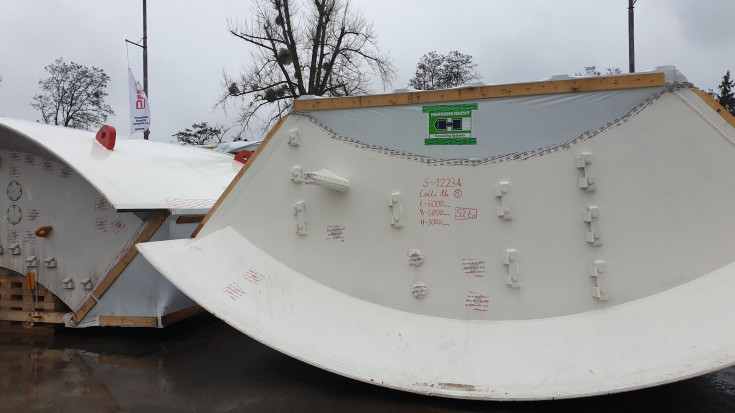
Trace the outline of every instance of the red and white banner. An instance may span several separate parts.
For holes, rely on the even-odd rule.
[[[136,82],[131,69],[129,67],[129,91],[130,113],[131,135],[138,132],[144,132],[149,130],[150,122],[150,112],[147,97],[143,87],[140,82]]]

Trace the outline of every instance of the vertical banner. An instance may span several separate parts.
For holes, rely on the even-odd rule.
[[[137,132],[144,132],[149,130],[150,122],[150,113],[146,94],[143,88],[139,82],[136,82],[131,69],[129,67],[129,93],[130,113],[131,135]]]

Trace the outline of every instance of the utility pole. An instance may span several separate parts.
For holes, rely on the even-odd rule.
[[[637,0],[629,0],[628,15],[628,21],[629,31],[628,29],[629,37],[629,72],[634,74],[635,70],[634,42],[634,6]]]
[[[144,90],[147,98],[149,93],[148,88],[148,70],[147,47],[147,15],[146,8],[147,10],[146,0],[142,0],[143,2],[143,33],[142,44],[130,41],[126,39],[126,42],[142,48],[143,50],[143,74]],[[150,130],[144,130],[144,139],[147,140],[149,139]]]
[[[148,77],[148,69],[147,46],[147,19],[146,4],[146,0],[143,0],[143,65],[144,91],[149,102]],[[150,132],[149,130],[145,130],[144,135],[144,139],[148,141]]]

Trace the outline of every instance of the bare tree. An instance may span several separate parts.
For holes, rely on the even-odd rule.
[[[104,103],[104,98],[108,95],[106,88],[110,78],[103,70],[96,67],[90,68],[73,62],[67,63],[60,57],[54,63],[43,68],[49,73],[49,78],[38,80],[42,93],[33,97],[32,107],[40,111],[44,122],[73,128],[89,130],[104,123],[110,115],[115,115],[110,106]]]
[[[457,51],[452,51],[445,55],[439,54],[435,51],[431,51],[421,57],[418,63],[414,77],[409,80],[409,86],[421,90],[426,90],[445,89],[459,86],[468,83],[481,77],[474,69],[477,65],[473,63],[471,55],[461,53]]]
[[[349,0],[254,0],[251,22],[244,24],[228,24],[231,34],[253,46],[252,65],[237,77],[223,76],[224,93],[217,105],[226,109],[229,105],[239,110],[239,119],[244,128],[251,129],[251,123],[255,120],[266,129],[292,107],[293,99],[305,95],[330,96],[343,96],[370,93],[371,79],[365,72],[373,72],[385,86],[395,77],[395,71],[388,57],[380,53],[372,26],[365,20],[360,11],[353,8]]]
[[[223,142],[224,136],[229,129],[226,129],[223,125],[216,123],[214,125],[210,125],[205,122],[198,123],[200,124],[194,123],[191,128],[187,128],[183,131],[180,131],[173,135],[177,140],[183,144],[200,145],[210,144],[214,143],[218,144]]]
[[[579,73],[575,73],[575,76],[600,76],[603,74],[597,70],[596,66],[584,66],[585,74]],[[623,73],[619,68],[612,68],[608,67],[606,70],[605,75],[618,75]]]

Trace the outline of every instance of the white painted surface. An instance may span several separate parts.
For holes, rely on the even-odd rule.
[[[735,264],[731,264],[699,279],[659,294],[607,309],[554,318],[511,321],[460,320],[409,313],[374,304],[341,293],[294,271],[256,247],[232,228],[228,227],[196,241],[186,240],[140,244],[141,253],[161,272],[168,275],[175,285],[211,312],[246,334],[282,352],[330,371],[370,383],[419,393],[472,399],[525,400],[577,397],[636,389],[678,380],[722,368],[735,362],[735,330],[728,327],[735,316],[735,306],[731,306],[731,294],[735,286]],[[255,284],[244,275],[251,269],[264,276]],[[233,282],[242,293],[228,293],[227,289]]]
[[[139,248],[158,270],[198,303],[247,334],[279,350],[326,369],[370,383],[427,394],[480,399],[543,399],[581,396],[636,389],[701,374],[734,363],[735,332],[728,326],[735,312],[728,299],[735,284],[735,220],[731,218],[735,181],[735,130],[684,84],[638,101],[623,120],[612,118],[579,139],[575,134],[553,149],[540,148],[524,154],[481,159],[432,159],[380,146],[360,124],[341,134],[302,115],[291,115],[265,145],[230,193],[223,199],[195,240],[143,244]],[[297,182],[293,172],[326,169],[349,181],[349,191],[342,193]],[[551,107],[566,104],[567,94],[539,97]],[[428,132],[425,127],[386,140],[419,139]],[[411,294],[414,285],[425,286],[427,293],[420,299]],[[580,178],[594,179],[595,191],[580,187]],[[496,188],[510,187],[510,198],[496,197]],[[577,160],[584,153],[591,162],[581,169]],[[287,141],[298,130],[299,146]],[[510,206],[509,218],[497,211]],[[575,122],[573,115],[556,121]],[[533,122],[519,113],[519,122]]]
[[[114,150],[108,151],[94,139],[96,133],[0,117],[0,148],[38,154],[68,165],[87,180],[118,210],[170,209],[175,213],[206,213],[243,165],[227,155],[201,148],[136,139],[118,136]]]
[[[178,214],[205,214],[242,166],[229,156],[202,149],[118,137],[115,149],[109,152],[95,140],[95,133],[16,120],[0,117],[0,245],[5,250],[0,256],[0,266],[20,273],[35,272],[37,281],[49,289],[74,311],[84,303],[148,225],[147,218],[168,209],[172,214],[151,239],[156,240],[190,237],[197,224],[175,224]],[[99,316],[159,317],[193,305],[192,301],[178,290],[142,258],[136,256],[78,326],[98,325]],[[54,228],[46,238],[36,236],[34,232],[43,225]],[[42,260],[54,257],[57,266],[47,267]],[[36,267],[29,267],[26,260],[34,256],[38,258]],[[10,245],[18,245],[19,254],[13,255],[7,250]],[[88,288],[84,288],[84,280],[89,280]],[[67,278],[72,283],[62,284]]]

